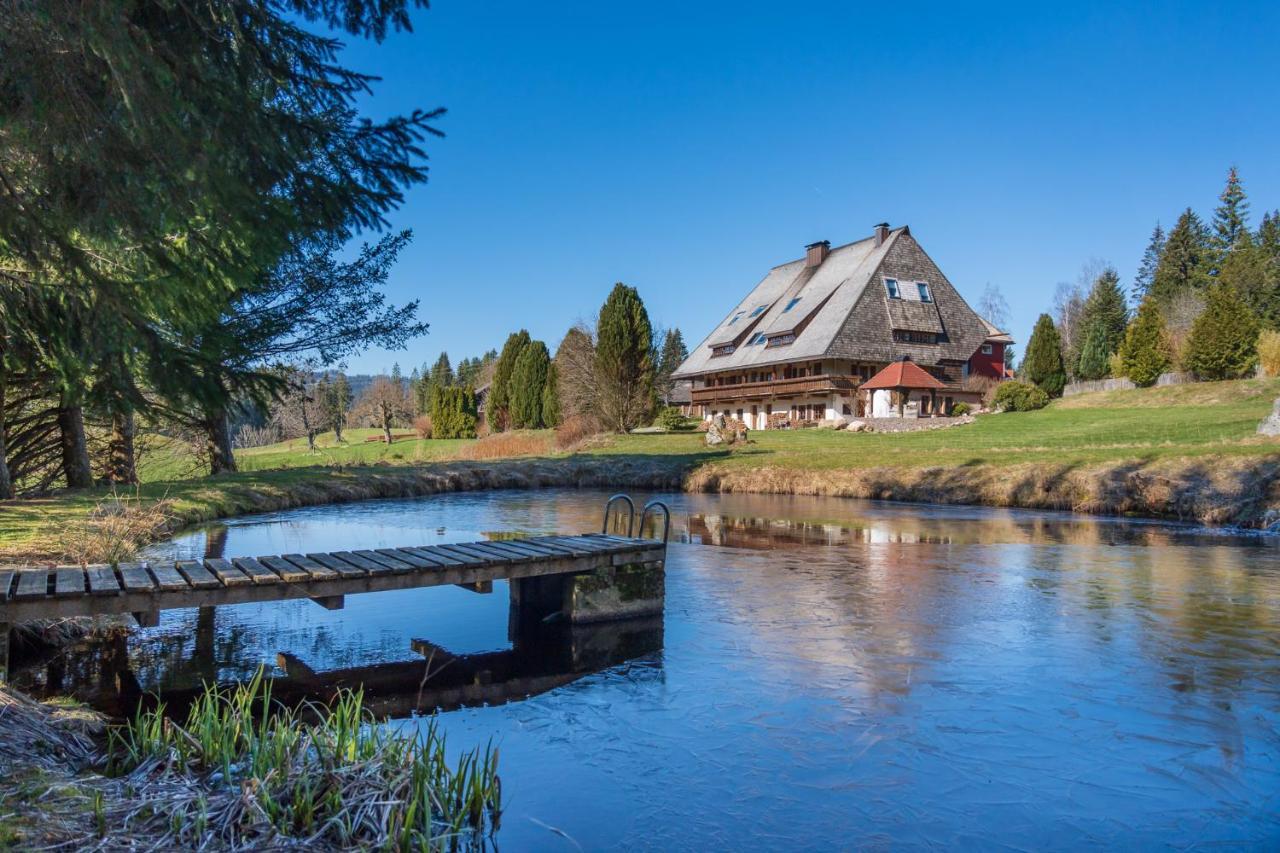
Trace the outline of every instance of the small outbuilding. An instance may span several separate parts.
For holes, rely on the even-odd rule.
[[[872,417],[906,417],[909,407],[915,416],[936,416],[945,413],[938,408],[937,391],[947,389],[945,384],[904,356],[886,367],[860,386],[859,391],[867,392],[866,407]]]

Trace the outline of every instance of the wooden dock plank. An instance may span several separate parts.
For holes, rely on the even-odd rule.
[[[119,594],[121,587],[112,567],[105,565],[91,565],[85,570],[90,592],[95,595],[110,595]]]
[[[464,561],[457,557],[429,546],[423,547],[410,547],[399,549],[430,560],[437,561],[443,566],[459,566],[464,565]]]
[[[60,597],[75,596],[83,595],[86,590],[86,580],[84,570],[78,567],[60,567],[55,570],[55,594]]]
[[[175,566],[167,563],[148,564],[148,567],[156,581],[159,588],[163,591],[179,591],[189,589],[189,585],[185,578],[179,573]]]
[[[503,540],[501,544],[508,547],[516,549],[522,553],[541,559],[569,556],[567,549],[557,549],[552,546],[544,545],[524,540]]]
[[[566,546],[552,542],[545,536],[531,537],[525,540],[522,540],[522,544],[542,549],[552,553],[564,556],[572,555],[574,551]]]
[[[8,600],[15,573],[13,570],[0,570],[0,601]]]
[[[292,583],[307,580],[311,577],[306,571],[295,566],[288,561],[276,556],[264,556],[258,558],[259,562],[277,574],[287,583]]]
[[[418,570],[431,570],[440,568],[439,564],[425,557],[417,555],[398,549],[376,549],[379,554],[409,565]]]
[[[155,584],[144,563],[123,563],[118,567],[125,591],[130,592],[149,592],[155,588]]]
[[[326,580],[338,577],[338,572],[302,554],[283,554],[282,558],[308,574],[311,579],[318,580]]]
[[[443,544],[432,547],[461,559],[468,565],[478,566],[483,565],[489,565],[499,562],[499,558],[487,553],[474,551],[461,544]]]
[[[408,572],[413,570],[413,566],[400,560],[386,556],[374,550],[362,550],[350,552],[355,556],[382,567],[383,572],[388,571],[399,574]]]
[[[14,595],[15,598],[24,599],[44,597],[48,594],[49,571],[41,569],[27,570],[18,572],[17,585]]]
[[[249,576],[235,567],[230,560],[219,558],[204,559],[204,568],[210,573],[223,585],[229,587],[250,585],[254,582]]]
[[[371,559],[368,555],[374,553],[370,551],[351,552],[347,551],[335,552],[335,556],[367,572],[371,575],[383,575],[395,573],[397,569],[394,565],[389,565],[385,558],[378,560]]]
[[[234,566],[243,572],[252,580],[255,585],[281,583],[281,578],[263,565],[256,558],[233,558],[232,562]]]
[[[581,541],[574,537],[548,537],[548,541],[553,544],[558,544],[568,548],[577,556],[588,556],[605,552],[612,549],[599,543],[590,543]]]
[[[222,586],[220,580],[213,574],[205,569],[201,563],[193,561],[179,561],[175,567],[192,587],[199,589],[216,588]]]
[[[338,557],[334,554],[312,553],[307,555],[312,560],[333,570],[342,577],[346,578],[367,576],[369,572],[361,567],[348,562]]]
[[[545,559],[545,554],[522,547],[506,540],[494,540],[478,543],[472,547],[480,546],[506,554],[511,558],[517,560]]]

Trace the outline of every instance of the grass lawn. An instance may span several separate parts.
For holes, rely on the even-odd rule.
[[[759,468],[829,471],[877,468],[953,468],[1051,463],[1077,466],[1132,461],[1144,464],[1172,458],[1280,458],[1280,441],[1255,435],[1256,426],[1280,394],[1280,379],[1212,383],[1090,394],[1057,401],[1042,411],[980,416],[973,425],[904,434],[858,434],[817,429],[752,432],[750,444],[730,451],[706,449],[701,433],[629,435],[608,438],[579,452],[579,458],[651,461],[687,469],[708,464],[738,472]],[[187,451],[177,446],[149,447],[142,467],[145,482],[136,492],[144,501],[169,499],[175,516],[189,519],[240,514],[258,509],[263,495],[280,497],[321,485],[357,488],[362,481],[406,467],[470,457],[486,461],[512,455],[565,458],[572,454],[555,450],[551,431],[523,433],[477,441],[400,438],[390,445],[366,439],[379,433],[375,430],[348,430],[346,443],[335,446],[331,433],[319,438],[317,453],[308,452],[304,439],[236,452],[241,473],[201,479]],[[0,504],[0,554],[39,550],[36,545],[79,523],[107,493],[101,490]]]

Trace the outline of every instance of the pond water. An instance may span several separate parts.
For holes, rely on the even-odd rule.
[[[497,843],[511,850],[991,847],[1033,848],[1204,846],[1274,849],[1280,838],[1280,547],[1268,537],[1233,536],[1172,526],[1039,513],[785,497],[667,495],[675,514],[663,618],[591,629],[509,626],[507,590],[498,582],[490,595],[454,587],[348,596],[341,611],[299,601],[168,612],[125,644],[82,646],[14,674],[16,682],[38,693],[76,692],[112,710],[120,671],[177,702],[206,679],[242,679],[262,664],[313,692],[321,685],[367,681],[373,706],[396,726],[426,726],[424,714],[438,707],[452,747],[497,743],[507,805]],[[305,509],[231,521],[181,536],[152,556],[241,556],[480,540],[495,532],[585,532],[597,529],[605,494],[544,491],[460,494]]]

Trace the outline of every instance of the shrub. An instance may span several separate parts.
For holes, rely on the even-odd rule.
[[[1043,389],[1033,384],[1017,381],[1004,382],[997,390],[994,399],[994,406],[1001,411],[1029,411],[1043,408],[1049,403],[1049,396]]]
[[[474,392],[462,386],[450,386],[438,389],[433,395],[430,419],[433,437],[442,439],[475,438],[477,434],[477,412]]]
[[[967,415],[971,412],[971,408],[969,404],[964,402],[958,402],[953,405],[951,411],[951,416],[956,417],[961,417]]]
[[[671,406],[665,408],[660,412],[656,421],[657,425],[668,431],[674,431],[682,428],[685,424],[686,419],[677,407]]]
[[[1120,364],[1118,375],[1126,376],[1139,387],[1149,387],[1157,381],[1160,374],[1171,366],[1172,348],[1162,311],[1153,299],[1146,298],[1126,330],[1126,335],[1117,354]]]
[[[419,415],[414,419],[413,424],[415,430],[421,439],[428,439],[432,438],[432,421],[430,416],[426,415]]]
[[[574,415],[565,418],[556,430],[555,444],[560,449],[569,449],[577,446],[586,439],[601,432],[600,424],[592,417],[587,415]]]
[[[1257,346],[1259,362],[1263,375],[1270,377],[1280,376],[1280,332],[1273,330],[1266,330],[1260,335]]]

